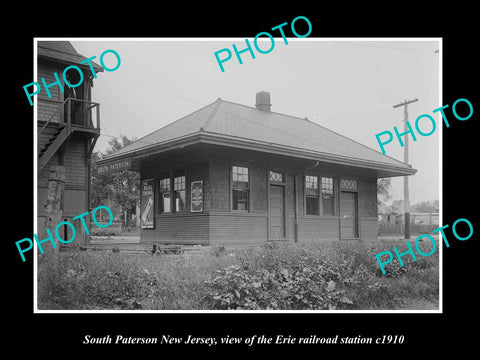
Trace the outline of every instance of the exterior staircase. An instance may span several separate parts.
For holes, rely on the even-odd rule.
[[[46,142],[43,148],[39,150],[38,157],[39,155],[38,164],[39,171],[41,171],[43,168],[57,151],[60,147],[67,139],[71,135],[71,130],[69,126],[61,125],[58,129],[56,133]]]

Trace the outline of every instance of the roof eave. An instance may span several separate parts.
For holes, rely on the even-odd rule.
[[[203,142],[217,145],[230,146],[271,153],[325,162],[348,166],[361,167],[387,173],[389,175],[384,177],[405,176],[416,174],[417,170],[407,165],[403,166],[398,166],[356,158],[352,158],[325,153],[316,152],[303,149],[290,147],[277,144],[269,143],[268,144],[247,139],[239,138],[233,139],[230,137],[225,137],[218,135],[205,137]]]
[[[123,152],[119,154],[114,153],[102,159],[97,160],[97,164],[102,165],[112,161],[115,161],[127,158],[131,158],[138,159],[172,150],[183,147],[195,144],[200,142],[199,133],[194,133],[182,137],[163,142],[158,144],[148,145],[139,149]]]
[[[113,154],[96,162],[100,165],[113,161],[129,157],[137,159],[147,157],[152,155],[198,143],[202,143],[240,148],[270,153],[319,161],[374,170],[381,174],[380,177],[389,177],[413,175],[418,171],[408,165],[402,166],[398,166],[356,158],[352,158],[325,153],[322,153],[270,143],[265,143],[253,140],[241,138],[234,138],[217,134],[201,132],[197,132],[178,138],[177,138],[158,144],[146,146],[140,149],[125,152],[118,155]]]
[[[47,55],[43,54],[38,54],[38,58],[41,58],[47,60],[65,64],[68,65],[75,65],[83,68],[88,69],[90,68],[88,64],[88,62],[83,63],[83,64],[78,61],[73,61],[59,58],[52,55],[52,56]],[[100,65],[93,61],[91,61],[93,67],[96,73],[97,72],[102,72],[105,70]],[[83,61],[87,59],[87,58],[84,59],[80,61]]]

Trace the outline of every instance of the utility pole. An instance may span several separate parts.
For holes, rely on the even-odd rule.
[[[405,232],[404,236],[406,240],[410,239],[410,210],[409,193],[408,180],[408,176],[404,176],[404,214],[405,228]],[[408,129],[407,130],[408,112],[408,105],[419,100],[416,98],[413,100],[404,100],[404,102],[398,104],[393,106],[393,108],[398,108],[396,107],[404,106],[404,133],[406,133]],[[408,164],[409,159],[408,156],[408,134],[404,141],[404,163]]]

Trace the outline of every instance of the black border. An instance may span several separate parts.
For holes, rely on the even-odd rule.
[[[371,354],[377,350],[385,356],[396,354],[416,356],[422,353],[431,355],[445,349],[466,351],[474,346],[476,323],[471,321],[476,305],[475,287],[476,283],[475,260],[478,248],[478,212],[472,210],[476,200],[476,154],[475,129],[480,110],[476,82],[480,78],[474,31],[479,22],[474,19],[475,7],[459,3],[446,10],[444,5],[423,9],[417,4],[392,4],[382,8],[361,4],[340,4],[339,9],[328,9],[319,4],[296,9],[281,3],[264,11],[244,3],[202,4],[198,11],[185,3],[183,9],[170,10],[159,4],[155,7],[143,6],[123,8],[118,4],[77,5],[67,13],[50,4],[43,4],[37,9],[19,12],[21,19],[12,27],[4,29],[9,56],[3,69],[8,73],[7,102],[2,108],[8,112],[2,124],[7,127],[4,140],[4,187],[7,197],[4,227],[7,231],[4,242],[7,285],[3,293],[7,303],[3,309],[7,316],[5,342],[12,350],[25,351],[26,347],[57,357],[75,354],[97,354],[104,351],[111,355],[151,351],[159,357],[172,349],[178,356],[183,350],[233,353],[265,351],[298,354],[307,350],[316,355],[330,353],[339,354],[345,350]],[[470,219],[475,230],[472,238],[464,242],[453,240],[449,249],[444,247],[443,282],[444,314],[125,314],[33,314],[33,258],[29,256],[23,264],[13,242],[33,234],[33,120],[33,109],[26,104],[22,86],[33,79],[33,36],[95,37],[252,37],[260,32],[301,15],[308,17],[313,25],[312,37],[443,37],[443,104],[451,104],[459,98],[468,98],[475,108],[473,118],[463,122],[452,120],[450,128],[443,127],[443,224],[451,224],[460,217]],[[84,335],[160,336],[166,334],[181,336],[192,334],[199,336],[249,336],[254,334],[307,336],[314,333],[318,336],[381,336],[385,334],[404,335],[407,340],[402,345],[330,347],[303,346],[218,346],[213,348],[176,346],[82,346]]]

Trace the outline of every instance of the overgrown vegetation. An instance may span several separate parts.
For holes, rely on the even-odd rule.
[[[38,301],[40,309],[181,309],[185,310],[206,309],[359,309],[394,309],[407,306],[411,299],[438,300],[439,280],[437,254],[406,263],[403,268],[393,262],[386,267],[387,275],[382,275],[375,259],[375,254],[388,248],[393,244],[337,243],[332,244],[298,245],[276,245],[259,248],[248,248],[231,251],[222,247],[213,249],[208,253],[189,256],[178,255],[158,256],[103,252],[67,252],[40,259],[38,265]]]

